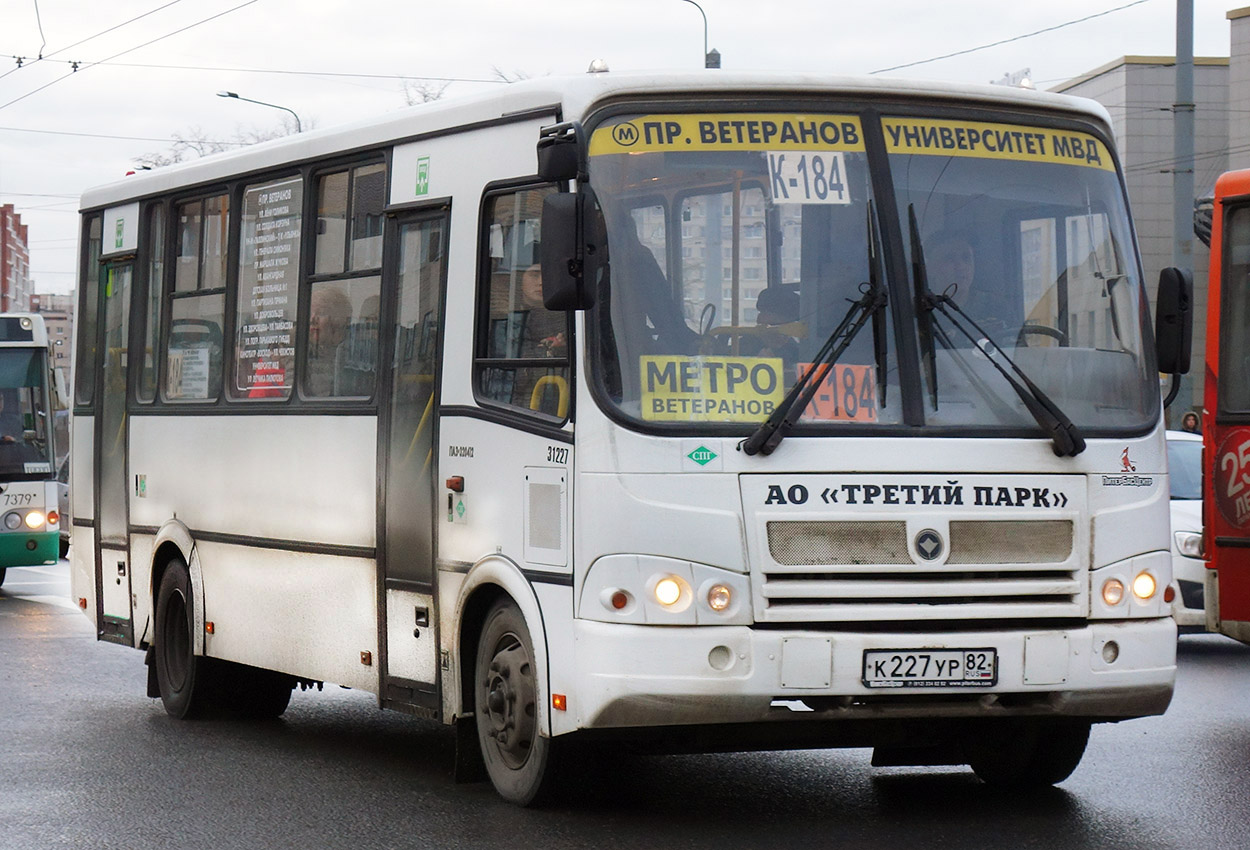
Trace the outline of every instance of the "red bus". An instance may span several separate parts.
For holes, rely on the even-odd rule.
[[[1208,627],[1250,644],[1250,169],[1223,174],[1216,183],[1211,229],[1204,399],[1204,505],[1203,509],[1204,543],[1208,569],[1205,598]]]

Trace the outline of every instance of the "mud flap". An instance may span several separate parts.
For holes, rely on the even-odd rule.
[[[486,781],[488,778],[477,735],[475,718],[470,715],[466,717],[457,717],[455,723],[456,744],[453,780],[457,783],[472,783]]]
[[[145,658],[144,662],[147,667],[147,683],[146,688],[148,697],[153,698],[160,698],[159,688],[154,661],[154,647],[149,646],[145,653]]]

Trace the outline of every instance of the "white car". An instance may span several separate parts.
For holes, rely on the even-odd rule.
[[[71,538],[68,488],[69,484],[69,458],[67,455],[60,464],[57,477],[58,487],[58,509],[60,517],[60,534],[59,553],[61,558],[65,558],[68,554]]]
[[[1206,623],[1204,605],[1205,564],[1202,554],[1202,435],[1179,431],[1167,431],[1172,541],[1173,577],[1179,591],[1173,602],[1173,615],[1182,632],[1204,631]]]

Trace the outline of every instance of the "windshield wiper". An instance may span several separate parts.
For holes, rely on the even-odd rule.
[[[887,302],[886,292],[878,273],[879,239],[873,206],[870,201],[868,212],[869,281],[861,285],[862,297],[851,302],[851,307],[817,353],[811,368],[802,374],[767,419],[749,436],[739,443],[738,449],[749,456],[757,454],[770,455],[806,409],[831,369],[867,322],[872,318],[878,390],[881,405],[885,404],[885,387],[886,343],[884,308]]]
[[[975,349],[981,352],[1010,385],[1038,424],[1051,437],[1053,453],[1061,457],[1071,457],[1085,451],[1086,443],[1079,429],[1062,410],[1038,387],[985,331],[960,308],[949,295],[933,293],[928,287],[923,250],[920,244],[914,206],[909,206],[909,221],[918,308],[922,326],[929,322],[929,374],[933,372],[932,338],[935,328],[940,331],[933,316],[934,311],[941,313],[955,329],[970,341]],[[936,401],[936,383],[932,387]]]

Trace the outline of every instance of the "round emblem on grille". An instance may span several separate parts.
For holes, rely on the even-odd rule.
[[[916,551],[923,559],[931,561],[938,559],[944,552],[944,543],[940,534],[932,529],[924,529],[917,534],[914,541]]]

